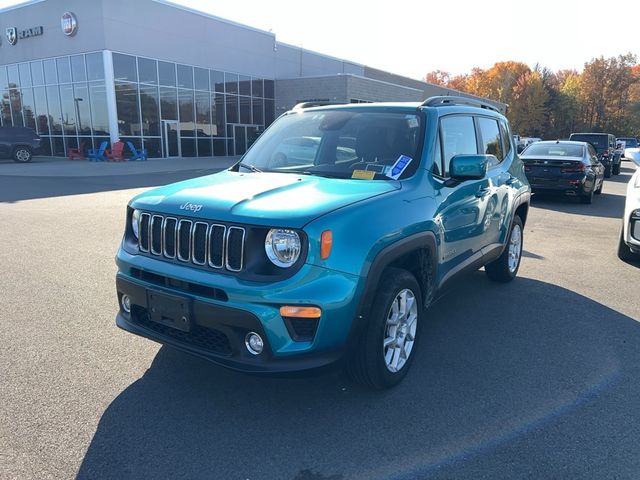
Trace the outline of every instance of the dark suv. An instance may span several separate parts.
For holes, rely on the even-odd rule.
[[[572,133],[569,140],[574,141],[578,141],[590,143],[595,149],[598,156],[598,160],[605,166],[605,177],[608,178],[612,175],[616,175],[620,173],[621,154],[616,152],[616,139],[614,135],[605,133]]]
[[[0,127],[0,158],[13,158],[14,162],[24,163],[32,161],[33,153],[39,151],[41,140],[38,134],[32,129],[25,127]]]

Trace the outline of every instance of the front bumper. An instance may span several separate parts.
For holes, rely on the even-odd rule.
[[[342,357],[355,313],[362,283],[360,277],[328,270],[315,266],[305,265],[292,278],[274,283],[258,283],[243,281],[231,276],[194,269],[128,253],[120,249],[116,258],[119,269],[116,279],[116,286],[119,304],[123,293],[131,298],[131,312],[127,313],[121,308],[116,318],[116,325],[127,331],[202,357],[226,367],[251,373],[288,372],[313,369],[333,363]],[[158,292],[183,298],[189,305],[191,330],[187,332],[150,320],[149,292]],[[294,340],[290,324],[280,316],[279,309],[283,305],[315,305],[323,310],[312,338]],[[256,332],[264,339],[265,347],[261,354],[253,355],[246,349],[245,338],[248,332]]]
[[[625,216],[626,217],[624,222],[623,231],[623,238],[625,242],[634,253],[640,253],[640,217],[630,214]]]

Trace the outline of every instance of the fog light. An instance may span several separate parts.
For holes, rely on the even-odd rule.
[[[130,313],[131,311],[131,301],[129,296],[123,294],[121,298],[121,304],[122,308],[126,313]]]
[[[249,332],[245,338],[245,344],[247,349],[250,353],[254,355],[258,355],[263,351],[264,345],[262,338],[257,333],[253,332]]]

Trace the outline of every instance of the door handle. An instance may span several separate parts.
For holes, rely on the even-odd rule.
[[[482,198],[489,194],[490,193],[490,189],[488,188],[482,188],[474,195],[478,198]]]

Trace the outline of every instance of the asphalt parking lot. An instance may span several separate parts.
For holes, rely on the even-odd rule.
[[[117,329],[113,258],[121,237],[126,201],[144,188],[194,176],[195,172],[93,177],[30,177],[0,174],[0,478],[71,478],[90,479],[169,478],[334,480],[350,479],[479,478],[636,478],[640,477],[640,265],[623,264],[615,255],[626,184],[634,168],[625,161],[621,175],[605,181],[604,193],[587,206],[570,199],[534,198],[525,231],[525,256],[518,278],[507,286],[490,283],[480,271],[461,280],[429,312],[420,352],[406,380],[393,391],[370,392],[352,384],[338,370],[299,378],[265,378],[238,374]]]

